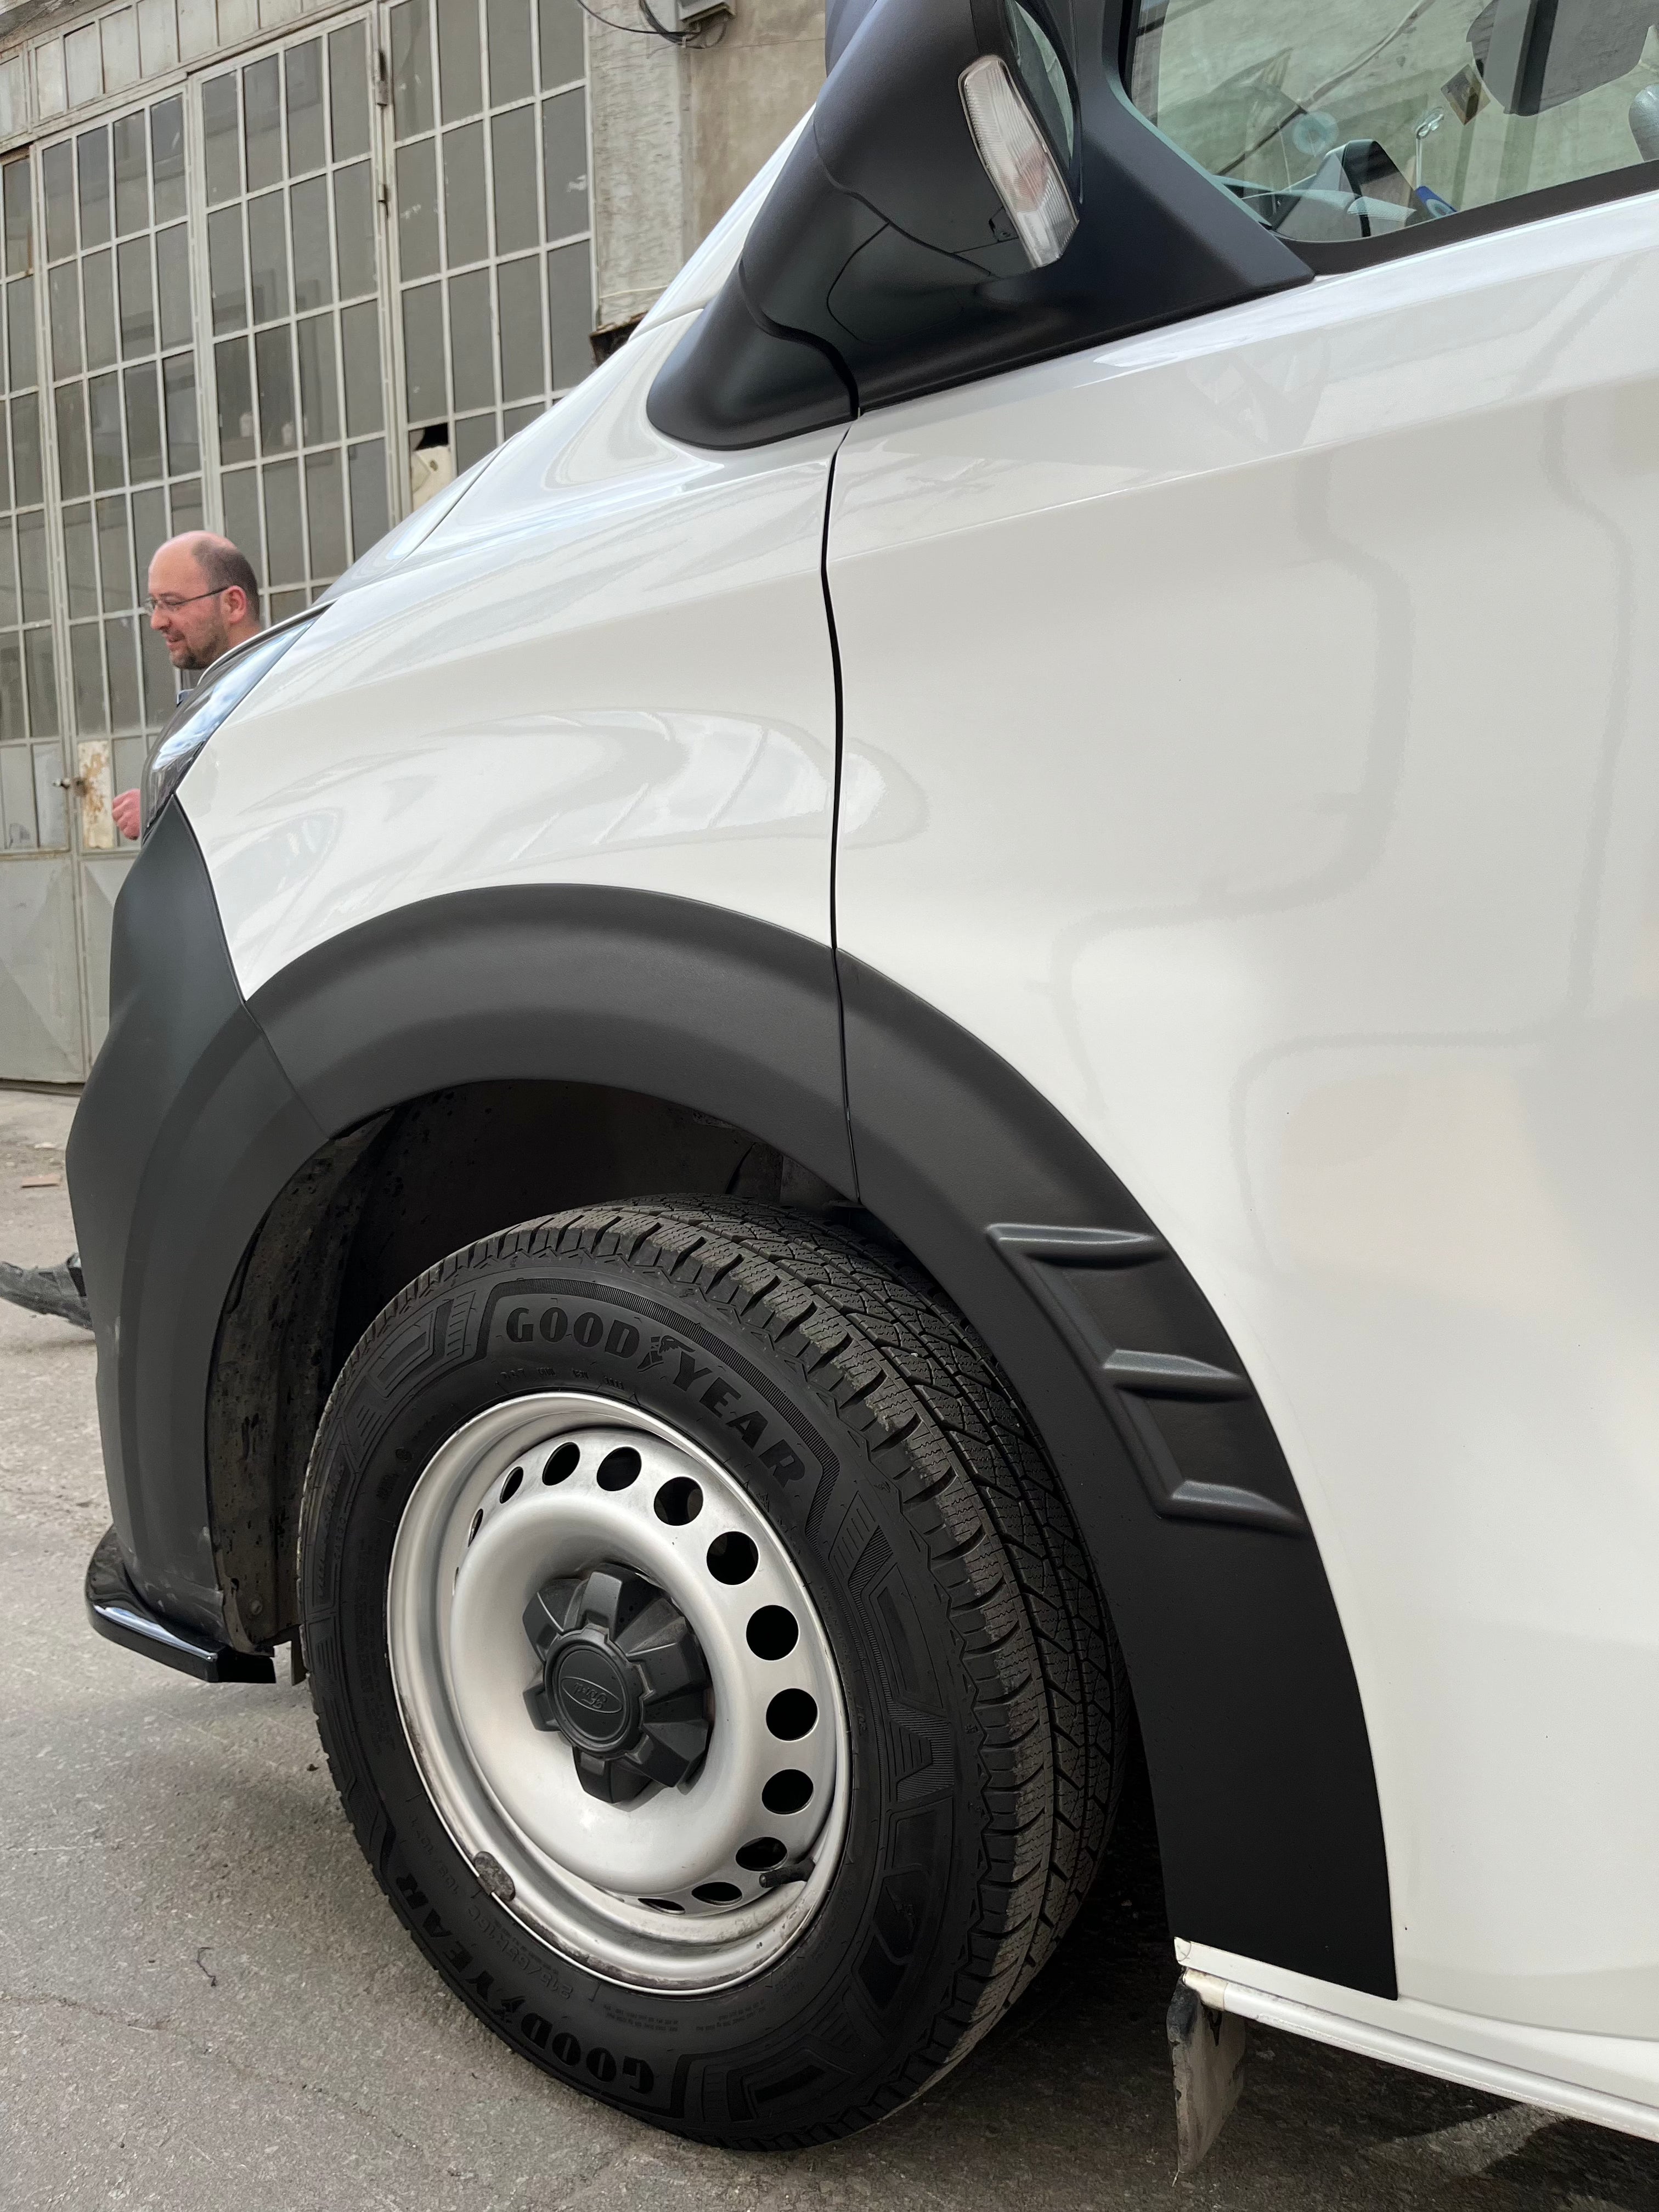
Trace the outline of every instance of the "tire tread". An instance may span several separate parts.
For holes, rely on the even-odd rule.
[[[1125,1763],[1128,1702],[1122,1662],[1070,1510],[1031,1426],[969,1322],[921,1270],[854,1221],[825,1220],[750,1201],[669,1200],[573,1208],[475,1242],[427,1270],[386,1307],[348,1358],[325,1412],[301,1521],[302,1560],[320,1532],[318,1468],[335,1410],[410,1307],[439,1287],[505,1261],[584,1256],[654,1273],[728,1313],[785,1359],[866,1447],[874,1467],[890,1483],[938,1584],[973,1694],[983,1805],[975,1919],[944,2002],[929,2027],[876,2091],[833,2125],[754,2139],[757,2148],[806,2147],[883,2118],[961,2061],[1048,1960],[1095,1878],[1109,1831]],[[366,1850],[373,1793],[343,1755],[325,1696],[318,1696],[318,1722],[332,1771]]]

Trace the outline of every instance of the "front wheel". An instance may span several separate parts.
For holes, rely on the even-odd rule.
[[[459,1996],[526,2056],[609,2102],[701,2138],[763,2148],[823,2140],[880,2118],[962,2057],[1043,1962],[1094,1875],[1121,1775],[1127,1708],[1120,1662],[1066,1509],[1025,1423],[961,1316],[907,1265],[852,1233],[778,1211],[686,1201],[645,1209],[584,1209],[508,1231],[449,1259],[398,1296],[358,1344],[337,1383],[313,1454],[301,1532],[306,1644],[324,1744],[359,1840],[409,1931]]]

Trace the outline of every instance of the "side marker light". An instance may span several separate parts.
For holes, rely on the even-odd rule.
[[[970,64],[959,79],[964,110],[980,160],[1016,228],[1032,269],[1051,265],[1064,252],[1078,227],[1077,212],[1052,149],[1007,64],[999,57],[985,55]]]

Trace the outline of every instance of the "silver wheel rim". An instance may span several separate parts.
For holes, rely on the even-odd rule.
[[[593,1395],[562,1393],[514,1398],[474,1418],[440,1449],[414,1486],[394,1542],[386,1604],[390,1667],[410,1753],[450,1836],[498,1900],[544,1942],[611,1982],[687,1993],[731,1986],[776,1960],[811,1921],[833,1877],[846,1826],[848,1758],[844,1706],[827,1636],[781,1540],[749,1492],[695,1443],[647,1413]],[[522,1615],[552,1577],[583,1575],[601,1561],[623,1565],[670,1599],[692,1629],[709,1678],[713,1718],[706,1754],[686,1778],[623,1806],[605,1802],[582,1788],[570,1742],[537,1724],[526,1699],[541,1673]],[[787,1653],[767,1656],[783,1638],[781,1616],[797,1632]]]

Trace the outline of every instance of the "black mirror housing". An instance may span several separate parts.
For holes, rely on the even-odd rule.
[[[842,0],[828,18],[826,46],[835,60],[812,118],[752,226],[738,268],[659,372],[647,404],[651,422],[665,434],[692,444],[732,449],[848,420],[865,410],[1310,281],[1310,267],[1160,135],[1128,102],[1118,66],[1127,0],[1084,0],[1075,11],[1075,47],[1051,31],[1074,90],[1076,149],[1054,149],[1079,208],[1080,227],[1056,262],[1034,270],[974,145],[962,99],[962,72],[986,53],[1012,61],[1012,40],[1003,0]]]

